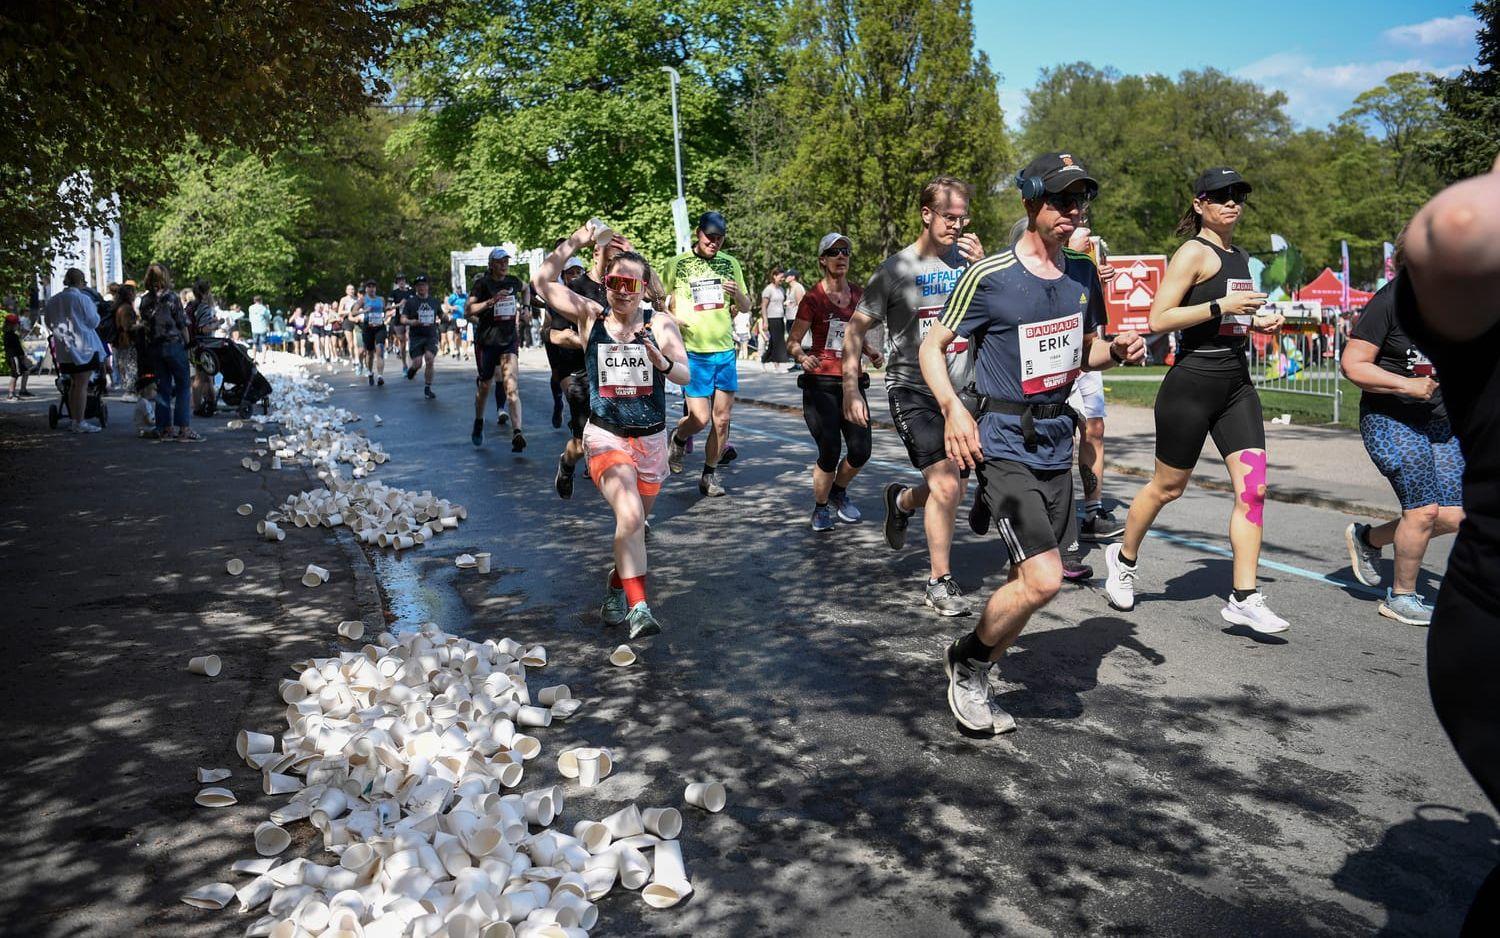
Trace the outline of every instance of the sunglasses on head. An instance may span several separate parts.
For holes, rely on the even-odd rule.
[[[851,249],[847,246],[842,246],[838,247],[833,247],[823,252],[820,256],[824,257],[839,256],[847,257],[851,255]]]
[[[1216,204],[1224,204],[1232,201],[1239,205],[1244,205],[1250,193],[1249,187],[1241,185],[1234,185],[1204,193],[1201,197],[1206,201]]]
[[[1070,212],[1076,209],[1081,212],[1085,212],[1096,194],[1093,190],[1080,193],[1064,192],[1047,194],[1044,198],[1045,203],[1060,212]]]
[[[612,274],[605,277],[605,286],[612,291],[623,294],[634,294],[643,292],[645,283],[644,279],[623,275],[616,275]]]

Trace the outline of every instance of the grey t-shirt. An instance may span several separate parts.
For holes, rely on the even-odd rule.
[[[922,340],[941,315],[948,297],[969,264],[954,245],[942,256],[922,258],[913,243],[885,260],[868,281],[857,311],[886,326],[891,345],[886,378],[888,386],[928,390],[920,371],[919,351]],[[974,377],[973,355],[967,338],[956,338],[947,354],[950,378],[956,391],[971,384]]]

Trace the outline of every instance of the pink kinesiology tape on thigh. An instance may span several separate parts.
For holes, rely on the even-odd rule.
[[[1244,451],[1239,454],[1240,462],[1249,469],[1244,478],[1244,491],[1238,496],[1247,507],[1247,520],[1258,526],[1263,526],[1264,487],[1267,483],[1267,454],[1262,451]]]

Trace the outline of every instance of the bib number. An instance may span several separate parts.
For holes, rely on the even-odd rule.
[[[1018,328],[1017,337],[1020,360],[1023,393],[1029,395],[1051,391],[1071,384],[1081,372],[1083,344],[1083,314],[1077,313],[1047,321],[1021,324]]]
[[[842,355],[847,324],[845,320],[830,319],[824,345],[824,351]]]
[[[1434,365],[1425,354],[1413,348],[1409,352],[1409,370],[1412,376],[1421,377],[1435,377],[1436,373]]]
[[[718,278],[705,278],[689,282],[691,292],[694,311],[700,311],[724,308],[725,304],[723,282]]]
[[[500,299],[494,306],[494,314],[497,319],[512,319],[516,318],[517,306],[516,300],[514,296],[507,296]]]
[[[599,395],[604,398],[631,398],[649,395],[654,389],[651,364],[643,346],[639,344],[625,344],[601,343],[597,348],[597,364],[599,379]]]
[[[1220,336],[1241,337],[1247,335],[1253,322],[1253,315],[1234,315],[1226,314],[1221,317],[1219,332]],[[1226,282],[1227,292],[1251,292],[1254,288],[1253,281],[1246,279],[1231,279]]]
[[[378,327],[382,324],[384,316],[384,311],[382,307],[367,307],[365,311],[365,324],[370,327]]]
[[[436,316],[435,312],[430,306],[423,306],[418,309],[418,321],[420,325],[429,326],[434,324]]]
[[[924,342],[931,329],[933,324],[941,317],[943,306],[922,307],[918,311],[919,339]],[[969,350],[969,339],[956,335],[947,352],[946,357],[950,364]]]

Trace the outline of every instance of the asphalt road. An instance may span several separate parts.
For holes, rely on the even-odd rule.
[[[469,537],[374,561],[391,620],[401,629],[428,620],[469,636],[505,634],[548,642],[551,678],[568,683],[589,705],[547,740],[550,749],[587,741],[613,747],[619,769],[587,799],[569,800],[570,817],[612,810],[617,802],[678,803],[683,780],[712,776],[728,782],[731,803],[720,816],[689,811],[682,843],[697,892],[683,907],[655,913],[636,901],[605,900],[598,934],[762,935],[1221,934],[1455,934],[1470,897],[1500,852],[1495,817],[1454,756],[1432,713],[1425,682],[1425,633],[1378,617],[1372,595],[1350,579],[1338,513],[1268,502],[1264,591],[1294,629],[1276,638],[1227,627],[1217,615],[1229,582],[1226,495],[1194,491],[1167,509],[1143,556],[1139,606],[1130,615],[1111,611],[1097,587],[1068,586],[1002,663],[1003,703],[1020,721],[1019,731],[993,740],[962,735],[946,708],[940,649],[969,625],[935,617],[920,604],[926,553],[916,521],[906,551],[890,552],[879,535],[879,486],[911,474],[895,434],[877,430],[874,459],[851,491],[868,521],[817,537],[808,528],[811,441],[796,416],[752,407],[737,409],[733,435],[742,457],[722,475],[730,497],[702,500],[695,485],[701,450],[658,499],[650,542],[653,604],[666,633],[636,644],[642,663],[623,671],[602,664],[621,636],[598,619],[613,523],[604,502],[581,476],[573,501],[556,498],[551,479],[566,430],[552,430],[545,372],[524,374],[530,448],[517,457],[490,417],[486,445],[471,447],[472,373],[467,363],[444,363],[432,402],[399,376],[378,390],[339,372],[334,403],[385,421],[369,432],[394,455],[379,478],[464,501]],[[955,575],[966,589],[984,595],[1004,581],[1004,547],[962,531],[955,547]],[[473,548],[493,551],[495,572],[486,579],[455,570],[452,556]],[[1431,550],[1422,589],[1434,593],[1448,545]],[[1128,498],[1137,482],[1106,479],[1109,495]]]

